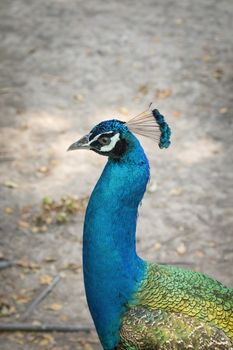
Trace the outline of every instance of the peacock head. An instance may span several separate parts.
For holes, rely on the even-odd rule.
[[[131,147],[135,139],[134,133],[149,137],[158,141],[160,148],[167,148],[170,144],[170,138],[171,132],[169,127],[162,116],[157,109],[144,112],[126,122],[115,119],[104,121],[95,126],[90,132],[82,138],[71,145],[67,150],[86,149],[92,150],[99,154],[107,156],[111,158],[118,159]]]

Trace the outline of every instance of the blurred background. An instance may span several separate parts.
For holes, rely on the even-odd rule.
[[[166,118],[172,129],[172,146],[163,152],[152,140],[140,138],[151,163],[151,179],[140,212],[137,237],[139,254],[146,259],[163,263],[171,263],[208,274],[233,288],[233,137],[232,120],[233,4],[231,0],[178,0],[109,1],[59,0],[6,0],[0,2],[0,166],[1,216],[0,233],[1,237],[0,248],[0,325],[26,322],[35,326],[42,324],[72,326],[86,325],[92,327],[92,323],[85,300],[82,275],[82,228],[86,203],[106,161],[102,156],[85,151],[65,153],[68,146],[89,131],[97,122],[114,117],[125,120],[146,109],[151,101]],[[87,349],[100,349],[95,333],[18,333],[0,333],[0,348],[5,350],[30,349]],[[32,307],[32,303],[45,292],[45,298]]]

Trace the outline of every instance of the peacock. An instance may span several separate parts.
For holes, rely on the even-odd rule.
[[[90,197],[85,216],[83,235],[83,267],[86,298],[103,350],[166,350],[185,349],[206,350],[233,349],[233,289],[228,288],[217,281],[200,273],[167,265],[161,265],[144,261],[136,254],[136,227],[139,205],[142,200],[150,175],[148,160],[140,143],[135,134],[148,136],[157,140],[160,148],[167,148],[170,144],[171,131],[164,118],[157,109],[151,108],[126,122],[115,119],[100,122],[85,136],[70,146],[68,150],[87,149],[109,158],[106,165]]]

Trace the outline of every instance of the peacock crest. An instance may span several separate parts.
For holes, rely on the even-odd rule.
[[[151,109],[151,103],[149,108],[145,111],[130,119],[126,124],[129,130],[133,133],[137,134],[154,139],[159,143],[159,148],[168,148],[171,142],[170,140],[171,134],[171,130],[169,126],[166,122],[163,115],[161,115],[158,109]]]

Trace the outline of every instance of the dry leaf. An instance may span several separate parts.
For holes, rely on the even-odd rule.
[[[214,78],[218,80],[220,80],[222,77],[224,73],[224,72],[221,68],[217,68],[213,73]]]
[[[228,108],[227,107],[223,107],[219,109],[219,112],[222,114],[224,114],[228,112]]]
[[[77,94],[73,96],[74,100],[78,102],[83,102],[84,100],[84,96],[81,94]]]
[[[14,296],[14,299],[17,304],[25,304],[29,302],[30,300],[31,299],[27,296],[25,295],[18,295]]]
[[[7,302],[3,301],[0,301],[0,317],[10,316],[11,315],[15,313],[16,311],[15,307],[11,305]]]
[[[6,214],[12,214],[14,211],[14,209],[10,207],[6,207],[4,210]]]
[[[57,258],[50,256],[49,256],[45,258],[44,261],[49,263],[54,262],[58,259]]]
[[[175,117],[180,117],[182,113],[179,111],[172,111],[171,114]]]
[[[34,225],[31,229],[31,232],[34,233],[38,233],[39,232],[39,228],[35,226]]]
[[[20,259],[17,263],[18,266],[21,267],[26,268],[30,268],[30,263],[27,256],[26,258],[24,255],[24,257]]]
[[[203,251],[199,250],[198,250],[196,251],[195,252],[195,256],[199,257],[200,258],[201,258],[205,255]]]
[[[52,282],[53,278],[51,276],[47,275],[43,275],[41,276],[40,277],[40,284],[43,285],[48,285]]]
[[[212,57],[209,55],[206,55],[202,56],[202,58],[203,62],[207,62],[207,63],[212,61]]]
[[[161,248],[161,243],[160,242],[156,242],[154,245],[154,249],[155,251],[159,251]]]
[[[141,85],[140,85],[138,89],[138,93],[142,94],[140,95],[144,95],[148,94],[149,90],[148,85],[147,84],[143,84]]]
[[[174,188],[170,191],[170,195],[174,196],[178,196],[182,195],[183,191],[183,188],[179,187],[175,188]]]
[[[120,107],[119,110],[119,112],[125,115],[128,115],[129,113],[128,109],[125,107]]]
[[[68,217],[66,213],[64,212],[60,212],[62,213],[57,214],[56,219],[57,223],[62,224],[67,222],[68,221]]]
[[[21,228],[26,229],[30,227],[30,225],[27,221],[21,220],[18,221],[18,226]]]
[[[28,257],[24,257],[18,261],[17,264],[20,267],[35,270],[33,271],[40,269],[40,267],[37,263],[33,262],[30,262],[28,259]]]
[[[6,180],[8,181],[5,181],[4,185],[9,188],[13,189],[18,188],[18,184],[15,182],[10,180]]]
[[[39,227],[39,232],[42,233],[46,233],[48,231],[48,227],[45,225],[41,225],[43,226]]]
[[[17,338],[21,338],[21,339],[25,337],[25,334],[22,332],[17,331],[15,334],[15,335]]]
[[[156,92],[156,97],[159,99],[164,99],[170,97],[172,93],[170,89],[157,89]]]
[[[157,183],[155,181],[151,180],[147,186],[147,192],[150,193],[154,193],[157,189]]]
[[[64,307],[62,305],[57,303],[54,303],[49,305],[45,308],[52,311],[57,311],[62,309]]]
[[[38,170],[39,172],[44,174],[49,172],[49,168],[46,166],[41,166]]]
[[[65,322],[69,320],[68,316],[66,315],[60,315],[59,318],[60,320]]]
[[[175,24],[178,25],[182,25],[184,21],[183,20],[182,18],[176,18],[175,20]]]
[[[66,264],[63,268],[63,270],[67,270],[67,269],[77,273],[78,272],[80,272],[82,267],[83,266],[73,263],[70,263]]]
[[[187,251],[187,249],[184,243],[182,241],[180,244],[176,249],[177,253],[180,255],[184,255]]]
[[[42,346],[48,346],[50,344],[54,343],[54,337],[52,335],[46,334],[41,336],[43,339],[40,340],[39,345]]]

